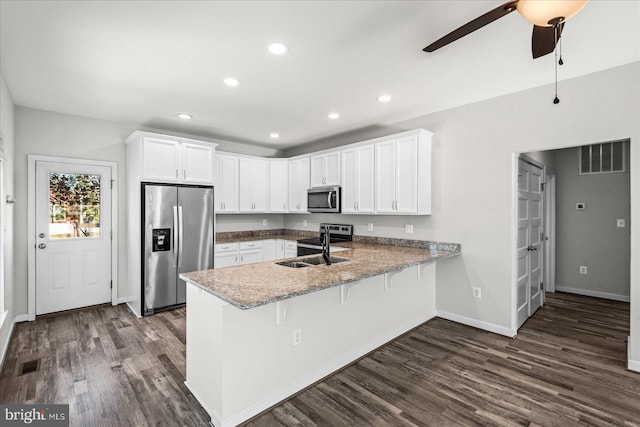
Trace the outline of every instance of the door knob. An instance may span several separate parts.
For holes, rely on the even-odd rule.
[[[40,238],[44,238],[46,237],[45,233],[41,233],[37,236]]]
[[[47,248],[46,247],[46,244],[44,243],[40,243],[38,246],[38,248],[43,249]]]

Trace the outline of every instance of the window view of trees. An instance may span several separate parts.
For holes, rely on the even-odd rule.
[[[96,237],[100,236],[100,175],[57,173],[50,173],[49,182],[50,238]]]

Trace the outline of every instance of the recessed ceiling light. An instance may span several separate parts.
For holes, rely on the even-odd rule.
[[[377,99],[379,102],[384,103],[388,102],[393,98],[389,95],[382,95],[377,98]]]
[[[271,133],[270,136],[270,138],[275,139],[279,138],[280,135],[277,133]]]
[[[186,113],[179,113],[177,116],[182,119],[187,120],[191,119],[194,117],[190,114]]]
[[[340,119],[338,118],[340,117],[339,113],[335,112],[332,112],[328,114],[328,118],[332,120]]]
[[[240,81],[239,80],[235,78],[229,77],[230,78],[226,78],[223,80],[226,85],[229,86],[234,87],[239,85],[240,83]]]
[[[268,46],[269,53],[270,52],[276,55],[280,55],[285,53],[288,51],[288,47],[281,43],[273,43]]]

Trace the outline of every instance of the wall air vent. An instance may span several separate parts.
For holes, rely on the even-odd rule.
[[[579,154],[579,175],[590,174],[614,173],[625,172],[625,141],[614,141],[605,143],[595,144],[584,146],[578,148]]]

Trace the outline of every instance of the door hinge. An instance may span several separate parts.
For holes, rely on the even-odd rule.
[[[113,287],[113,282],[111,279],[110,284],[110,289],[114,288]]]
[[[110,188],[113,189],[113,184],[115,180],[111,179],[113,180],[110,180]]]
[[[544,290],[543,289],[543,282],[541,282],[540,285],[540,291]]]
[[[113,232],[114,231],[110,230],[110,238],[112,241],[113,237]]]
[[[545,184],[544,182],[540,184],[540,191],[543,192],[545,191]]]

